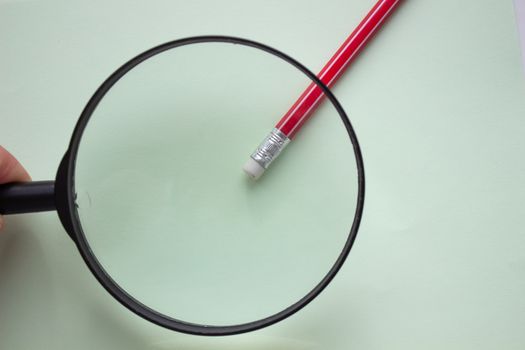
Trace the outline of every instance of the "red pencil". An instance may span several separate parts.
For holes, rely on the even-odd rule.
[[[270,133],[253,153],[243,169],[250,176],[255,179],[261,176],[271,163],[281,152],[299,130],[322,100],[324,96],[323,92],[315,83],[311,83],[298,99],[281,119]],[[373,7],[318,74],[318,78],[329,87],[333,85],[347,67],[401,0],[379,0]]]

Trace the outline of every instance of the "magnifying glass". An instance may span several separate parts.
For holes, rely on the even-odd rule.
[[[99,87],[81,114],[54,181],[0,185],[0,214],[11,214],[56,210],[66,231],[76,244],[82,257],[96,278],[113,297],[134,313],[158,325],[181,332],[203,335],[228,335],[259,329],[288,317],[309,303],[329,284],[347,257],[356,236],[363,208],[364,190],[364,170],[357,138],[343,109],[329,89],[308,69],[282,52],[254,41],[226,36],[203,36],[172,41],[144,52],[123,65]],[[323,92],[327,100],[317,111],[314,119],[275,164],[273,171],[257,182],[248,179],[241,170],[247,152],[267,129],[268,123],[278,118],[305,87],[313,81]]]

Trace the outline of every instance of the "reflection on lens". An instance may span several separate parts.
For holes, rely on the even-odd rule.
[[[168,50],[141,63],[117,82],[103,98],[93,113],[83,133],[76,160],[75,189],[81,227],[92,252],[108,275],[127,293],[148,307],[166,316],[191,323],[219,326],[241,324],[258,320],[279,312],[300,300],[320,282],[334,264],[347,240],[356,209],[357,173],[352,145],[338,113],[330,103],[323,103],[309,123],[257,184],[245,177],[241,169],[248,155],[310,82],[304,74],[284,60],[254,48],[226,43],[199,43]]]

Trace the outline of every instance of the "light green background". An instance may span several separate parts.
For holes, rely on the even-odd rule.
[[[9,217],[7,230],[0,237],[0,349],[8,349],[353,349],[496,349],[523,349],[525,345],[525,243],[523,209],[525,168],[523,157],[525,150],[525,85],[511,0],[418,1],[406,0],[334,90],[354,124],[363,149],[367,176],[367,195],[363,224],[348,262],[328,289],[304,310],[275,326],[245,335],[221,338],[202,338],[175,333],[145,322],[119,305],[96,283],[53,213]],[[300,1],[235,1],[149,2],[3,1],[0,6],[0,142],[24,163],[35,179],[52,179],[79,113],[95,89],[116,67],[145,49],[171,39],[202,34],[226,34],[252,38],[285,51],[314,70],[318,70],[372,4],[370,0],[320,2]]]

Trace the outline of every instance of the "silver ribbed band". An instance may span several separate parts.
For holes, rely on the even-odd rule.
[[[256,150],[252,153],[251,158],[254,160],[264,168],[266,169],[277,157],[285,147],[290,141],[290,140],[286,135],[276,128],[275,127],[262,142]]]

